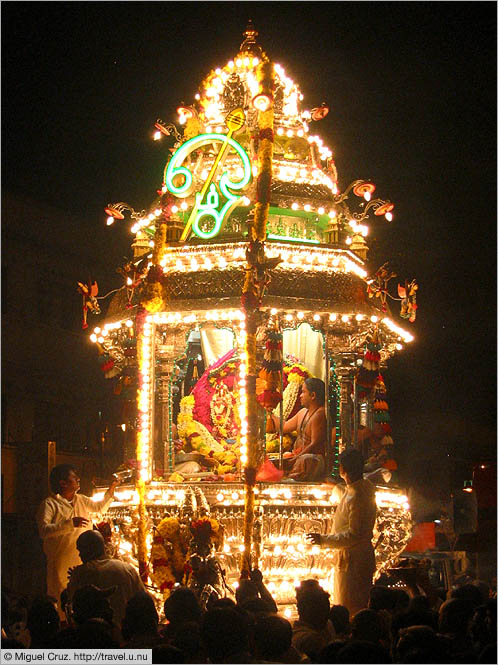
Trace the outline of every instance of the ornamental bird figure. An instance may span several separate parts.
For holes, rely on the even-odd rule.
[[[88,310],[89,311],[95,314],[100,314],[100,309],[97,298],[98,290],[98,286],[96,281],[92,282],[90,278],[86,284],[77,281],[78,287],[78,291],[82,294],[83,302],[83,317],[82,328],[84,329],[88,328],[87,317]]]
[[[401,299],[401,303],[400,316],[405,319],[408,319],[411,323],[415,321],[416,317],[417,304],[416,303],[416,293],[418,289],[418,284],[414,278],[411,282],[405,281],[405,285],[404,287],[398,284],[398,294]]]
[[[146,276],[148,268],[148,258],[146,257],[135,264],[133,261],[127,261],[124,265],[116,270],[119,273],[124,277],[127,299],[127,304],[126,306],[129,310],[132,306],[132,301],[135,289],[139,286],[145,276]]]
[[[389,295],[387,286],[389,281],[396,276],[396,273],[392,272],[388,266],[387,261],[376,271],[375,276],[368,284],[367,291],[369,299],[374,296],[380,298],[383,313],[387,311],[387,306],[386,302]]]
[[[271,280],[270,272],[282,261],[281,257],[270,258],[266,257],[263,244],[258,241],[252,241],[246,251],[246,258],[249,267],[245,271],[249,273],[250,282],[252,286],[252,290],[257,302],[261,302],[263,296],[267,286]],[[253,223],[253,217],[250,212],[247,222],[249,227],[249,235],[251,235],[251,226]]]

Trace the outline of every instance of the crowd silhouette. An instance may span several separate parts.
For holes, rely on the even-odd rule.
[[[241,579],[234,599],[212,596],[203,609],[193,589],[177,586],[163,604],[161,622],[152,594],[141,590],[129,598],[120,626],[115,622],[110,597],[114,591],[87,584],[75,591],[68,622],[61,622],[54,600],[48,596],[36,598],[29,604],[6,590],[2,591],[2,648],[31,649],[117,648],[152,649],[153,663],[496,663],[496,589],[481,581],[464,580],[449,591],[430,594],[417,590],[377,584],[371,588],[368,606],[350,617],[346,607],[331,604],[329,594],[322,589],[317,580],[303,580],[296,589],[297,618],[291,621],[280,613],[259,571],[252,571],[251,579]]]

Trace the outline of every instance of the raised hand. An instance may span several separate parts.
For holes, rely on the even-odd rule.
[[[314,532],[310,533],[307,533],[305,536],[307,541],[312,544],[321,545],[322,543],[322,538],[321,534]]]
[[[73,519],[72,519],[74,527],[83,527],[88,525],[90,521],[86,518],[82,517],[73,517]]]
[[[263,577],[261,571],[258,569],[252,569],[250,572],[250,579],[254,581],[255,583],[259,584],[263,582]]]

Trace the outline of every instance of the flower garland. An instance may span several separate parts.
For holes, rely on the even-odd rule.
[[[144,297],[141,304],[149,313],[154,313],[164,309],[164,290],[162,282],[163,280],[163,272],[161,267],[152,265],[146,279],[146,285]]]
[[[205,557],[213,547],[217,552],[223,548],[224,532],[223,527],[216,519],[205,517],[189,520],[183,520],[176,517],[165,517],[154,530],[150,554],[150,576],[152,581],[162,594],[164,600],[168,598],[175,583],[181,583],[186,584],[192,570],[189,561],[192,554],[200,554]]]
[[[283,355],[282,351],[283,347],[283,338],[282,333],[276,330],[267,330],[266,333],[264,357],[261,370],[259,373],[260,384],[259,391],[257,386],[257,398],[259,403],[268,411],[272,411],[282,400],[282,395],[280,391],[280,384],[282,368]]]
[[[172,210],[175,200],[171,194],[167,193],[163,196],[162,203],[163,216],[157,224],[154,237],[154,246],[152,258],[152,264],[145,280],[145,290],[143,299],[141,304],[148,312],[153,313],[163,310],[165,306],[166,296],[166,286],[164,282],[164,274],[160,265],[161,261],[164,256],[167,242],[167,226],[171,218]]]
[[[148,576],[147,563],[147,547],[146,543],[147,527],[147,514],[145,502],[145,481],[139,472],[136,483],[136,489],[138,493],[139,500],[138,505],[138,526],[136,534],[137,557],[139,568],[139,573],[143,581],[146,582]],[[146,314],[144,310],[140,309],[137,313],[136,317],[137,341],[137,356],[139,360],[139,373],[143,370],[142,366],[144,354],[144,343],[143,328]],[[142,431],[137,431],[136,452],[136,457],[139,465],[147,458],[146,451],[147,447],[144,441]],[[139,388],[137,391],[137,405],[140,405],[142,398],[142,392]]]
[[[147,547],[146,543],[147,529],[147,514],[145,504],[145,483],[143,479],[139,478],[136,482],[136,489],[139,497],[138,506],[138,522],[136,535],[137,558],[140,576],[144,584],[147,580],[149,572],[147,565]]]
[[[154,530],[150,555],[150,576],[153,583],[163,595],[164,599],[168,597],[174,584],[181,581],[184,573],[185,559],[187,548],[182,538],[179,520],[175,517],[165,517]]]
[[[374,413],[374,421],[381,426],[383,433],[380,443],[383,449],[376,452],[373,457],[381,462],[381,465],[391,471],[397,470],[398,466],[393,454],[393,440],[391,436],[392,429],[390,422],[390,418],[386,396],[386,389],[382,375],[379,373],[377,376],[374,389],[373,405]]]
[[[380,364],[380,353],[381,345],[379,342],[377,329],[367,343],[364,354],[363,363],[358,370],[356,380],[358,392],[358,397],[361,399],[367,397],[374,387]]]
[[[374,419],[376,423],[380,423],[384,432],[384,436],[382,440],[382,445],[392,445],[393,441],[390,435],[392,431],[388,406],[386,399],[386,387],[382,375],[378,374],[375,384],[374,393],[374,401],[373,405],[374,411]]]
[[[284,390],[283,397],[283,417],[284,421],[289,419],[296,405],[298,397],[305,379],[311,377],[311,373],[307,370],[305,366],[299,363],[296,363],[291,366],[285,366],[283,369],[284,374],[287,378],[287,385]],[[279,416],[279,407],[277,406],[274,410],[275,415]]]
[[[244,551],[241,558],[241,572],[248,572],[252,566],[257,565],[257,561],[251,561],[251,550],[254,515],[254,488],[256,477],[258,450],[258,402],[256,398],[256,335],[258,323],[259,306],[269,279],[268,270],[270,263],[265,259],[264,247],[270,200],[270,190],[272,175],[273,141],[273,122],[274,112],[272,104],[269,109],[258,113],[259,136],[257,196],[252,223],[249,219],[249,248],[247,252],[247,267],[242,296],[242,306],[246,315],[246,337],[245,348],[247,363],[246,394],[247,434],[247,462],[244,470],[245,492],[245,503],[243,533],[244,537]],[[257,76],[260,89],[273,91],[274,86],[274,73],[273,64],[265,57],[258,67]]]

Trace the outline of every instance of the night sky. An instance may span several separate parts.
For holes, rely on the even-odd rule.
[[[402,466],[415,483],[442,473],[454,461],[495,457],[496,387],[496,171],[495,167],[496,83],[495,3],[487,2],[303,2],[51,2],[2,2],[3,89],[3,189],[56,206],[95,228],[105,224],[104,205],[124,200],[140,211],[156,196],[168,152],[164,143],[151,141],[155,119],[175,122],[178,103],[191,103],[199,85],[211,68],[222,66],[237,53],[248,18],[254,20],[262,47],[302,88],[305,109],[327,102],[331,113],[314,128],[334,152],[341,190],[356,178],[373,179],[379,196],[396,202],[392,224],[377,220],[371,224],[369,268],[372,272],[387,259],[401,280],[418,278],[418,320],[413,324],[397,320],[415,334],[415,341],[393,359],[384,373],[395,441]],[[128,250],[122,230],[110,227],[109,244],[122,243],[124,256]],[[115,263],[109,263],[109,275],[96,276],[99,282],[116,280]]]

